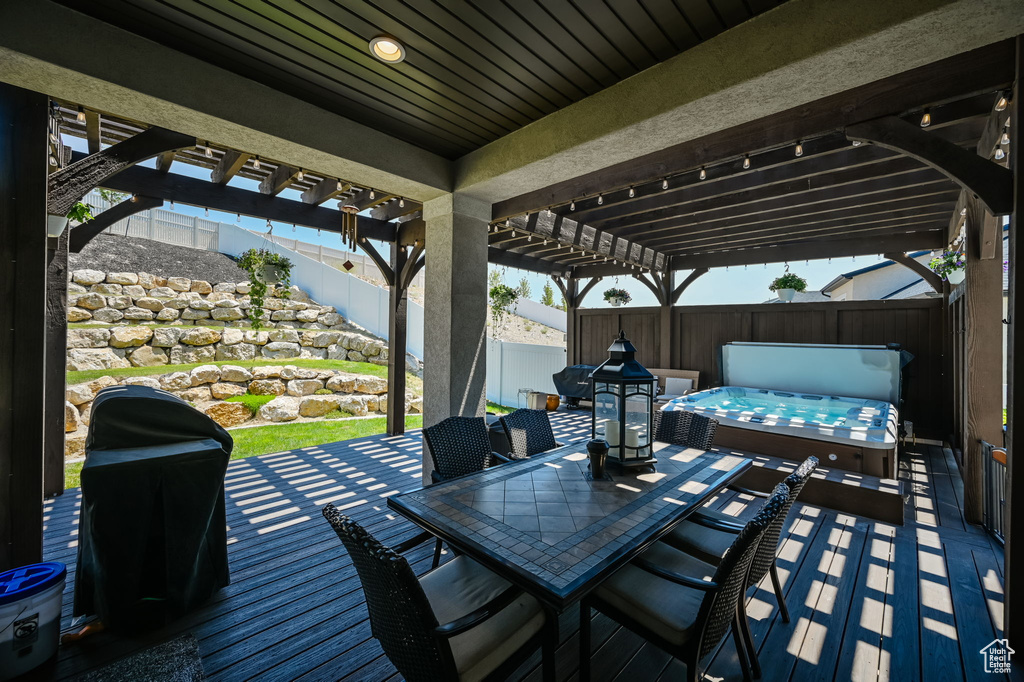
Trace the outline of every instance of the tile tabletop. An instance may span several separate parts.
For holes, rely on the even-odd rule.
[[[655,469],[625,470],[609,465],[610,480],[591,480],[584,443],[576,443],[534,457],[389,498],[387,505],[559,610],[579,599],[597,583],[707,500],[750,466],[750,461],[742,457],[665,445],[658,451]]]

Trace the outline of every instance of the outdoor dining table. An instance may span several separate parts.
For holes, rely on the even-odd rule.
[[[622,470],[612,466],[604,480],[593,480],[590,475],[584,440],[520,461],[513,462],[388,498],[389,507],[530,594],[548,608],[561,613],[669,531],[752,465],[750,460],[740,456],[661,444],[654,468]]]

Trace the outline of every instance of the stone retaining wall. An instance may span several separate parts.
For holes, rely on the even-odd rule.
[[[68,322],[96,323],[95,327],[68,329],[67,367],[68,371],[220,361],[244,361],[259,358],[304,358],[337,359],[387,364],[388,352],[384,342],[358,332],[331,306],[319,306],[297,287],[291,287],[289,299],[278,298],[278,291],[268,291],[261,323],[269,329],[256,331],[248,324],[249,282],[212,284],[180,277],[163,278],[145,273],[106,273],[96,270],[72,271],[68,294]]]
[[[387,381],[380,377],[353,374],[340,371],[300,368],[291,365],[246,367],[231,365],[203,365],[190,371],[140,377],[102,377],[90,382],[68,386],[66,393],[66,457],[82,456],[94,397],[104,387],[119,385],[142,385],[168,391],[189,402],[225,427],[238,426],[252,420],[259,422],[285,422],[303,418],[319,418],[334,410],[340,410],[356,416],[387,412]],[[225,398],[246,394],[276,396],[254,415],[245,404],[225,401]],[[422,411],[422,399],[411,393],[406,394],[406,413],[417,413]]]

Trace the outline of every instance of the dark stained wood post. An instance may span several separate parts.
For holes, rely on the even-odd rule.
[[[400,274],[405,271],[408,256],[405,248],[397,243],[391,243],[390,265],[393,276],[389,291],[389,329],[387,433],[392,436],[405,434],[406,357],[407,339],[407,304],[408,300],[407,289]]]
[[[1021,171],[1020,153],[1024,153],[1019,123],[1024,112],[1021,102],[1022,91],[1021,82],[1024,75],[1024,35],[1016,38],[1016,74],[1010,115],[1017,124],[1011,142],[1009,151],[1010,167],[1014,174],[1014,205],[1009,224],[1009,244],[1010,278],[1009,282],[1008,387],[1007,422],[1009,434],[1006,482],[1005,539],[1004,637],[1018,643],[1024,630],[1024,583],[1019,576],[1024,565],[1024,469],[1015,465],[1018,439],[1017,429],[1024,424],[1024,397],[1016,392],[1017,387],[1024,389],[1024,333],[1016,332],[1018,322],[1024,322],[1024,297],[1018,295],[1018,270],[1024,263],[1024,242],[1021,238],[1022,220],[1021,212],[1024,207],[1024,175]],[[1016,540],[1013,532],[1022,534]]]
[[[0,571],[42,560],[42,510],[43,490],[45,319],[40,313],[46,306],[46,248],[48,96],[0,83],[0,473]]]
[[[977,200],[969,199],[967,221],[968,231],[967,265],[964,288],[966,319],[964,327],[966,335],[966,419],[965,426],[966,440],[963,451],[963,471],[965,502],[965,519],[972,523],[981,523],[983,519],[984,477],[984,455],[981,445],[982,439],[998,446],[1002,438],[1002,258],[994,257],[1001,249],[985,258],[985,236],[997,230],[1002,221],[989,214]]]
[[[57,239],[51,239],[47,253],[46,286],[46,332],[44,398],[44,430],[43,480],[45,496],[57,496],[64,492],[64,481],[67,319],[68,259],[70,226]]]

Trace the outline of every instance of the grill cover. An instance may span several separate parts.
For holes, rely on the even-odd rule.
[[[217,590],[229,584],[226,538],[224,479],[233,442],[229,434],[215,422],[170,393],[141,386],[121,386],[101,390],[93,404],[82,473],[82,499],[74,606],[74,615],[97,614],[108,628],[121,631],[157,628],[203,603]]]
[[[592,380],[590,375],[598,366],[590,365],[576,365],[567,367],[558,373],[553,374],[553,382],[559,394],[567,398],[588,399],[592,398]]]

